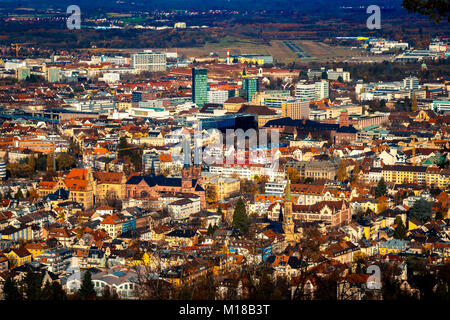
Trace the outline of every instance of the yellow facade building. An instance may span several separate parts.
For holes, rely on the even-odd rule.
[[[57,190],[62,189],[70,191],[69,197],[71,201],[74,201],[82,204],[85,210],[91,209],[94,204],[94,188],[95,184],[92,172],[90,168],[87,169],[73,168],[66,177],[60,177],[52,181],[41,181],[38,190],[39,197],[44,197],[51,193],[55,193]]]

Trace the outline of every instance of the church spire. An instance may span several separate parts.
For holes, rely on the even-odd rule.
[[[291,194],[290,184],[289,175],[287,175],[287,182],[285,192],[285,202],[287,201],[291,202],[292,201]]]
[[[286,186],[284,203],[283,218],[282,225],[283,223],[283,230],[288,241],[292,241],[294,234],[293,212],[293,205],[292,201],[289,176],[287,176],[287,182]]]
[[[185,137],[183,143],[184,161],[184,167],[187,168],[191,166],[191,155],[190,144],[189,140]]]

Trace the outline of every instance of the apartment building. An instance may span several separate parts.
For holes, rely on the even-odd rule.
[[[144,52],[138,53],[131,55],[131,67],[140,71],[149,71],[153,72],[164,71],[166,70],[166,54],[158,52],[154,52],[150,50],[145,50]]]

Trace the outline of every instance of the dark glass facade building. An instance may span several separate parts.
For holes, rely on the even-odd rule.
[[[207,69],[199,68],[192,68],[192,101],[199,107],[203,107],[207,103],[208,91],[207,73]]]

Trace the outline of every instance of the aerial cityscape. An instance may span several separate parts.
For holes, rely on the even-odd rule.
[[[450,300],[450,39],[449,6],[447,1],[374,0],[262,1],[215,0],[207,2],[195,0],[41,1],[0,0],[0,301],[165,300],[291,300]],[[224,306],[224,314],[268,314],[269,305]],[[212,316],[213,309],[189,309],[188,305],[177,313]]]

